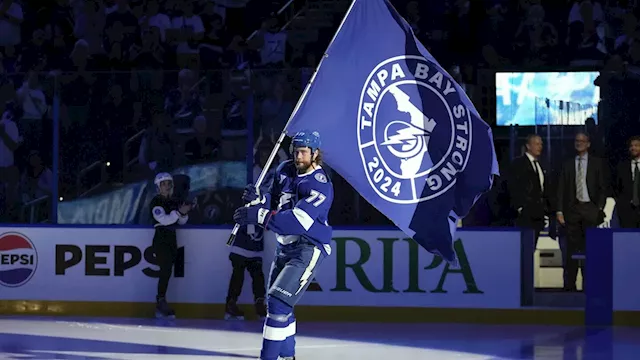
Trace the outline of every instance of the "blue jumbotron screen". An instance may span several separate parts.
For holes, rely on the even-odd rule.
[[[600,73],[597,72],[507,72],[496,74],[496,118],[498,126],[518,125],[522,126],[545,125],[583,125],[585,120],[590,117],[594,118],[597,122],[598,103],[600,99],[600,88],[594,85],[594,81]]]

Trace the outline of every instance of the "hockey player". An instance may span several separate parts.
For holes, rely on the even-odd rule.
[[[256,314],[263,320],[266,316],[266,309],[265,296],[266,292],[264,274],[262,268],[262,259],[264,248],[264,230],[260,227],[253,225],[248,225],[239,229],[229,257],[233,267],[226,302],[225,320],[244,320],[244,312],[236,305],[242,289],[246,269],[252,278],[252,287]],[[253,176],[254,180],[258,178],[267,161],[269,153],[274,145],[268,142],[260,142],[254,152],[254,169]],[[267,191],[273,179],[276,169],[272,169],[267,172],[261,187],[262,192]],[[256,192],[252,185],[248,185],[246,191],[252,193]]]
[[[278,244],[270,275],[267,305],[268,314],[264,324],[261,360],[294,359],[296,324],[293,310],[315,275],[320,264],[331,251],[330,245],[332,230],[328,223],[328,215],[333,199],[333,187],[321,165],[320,138],[318,132],[300,131],[293,137],[291,146],[294,159],[283,162],[277,169],[269,193],[262,195],[246,190],[243,198],[250,206],[237,209],[233,219],[240,225],[256,224],[275,233]]]
[[[168,305],[166,301],[166,293],[169,281],[177,255],[177,245],[176,226],[187,224],[188,218],[188,214],[191,209],[191,204],[180,203],[178,200],[172,198],[174,185],[173,178],[169,173],[160,173],[155,176],[154,183],[158,193],[151,201],[150,206],[155,232],[153,240],[153,248],[160,271],[157,290],[155,314],[157,318],[175,318],[175,312]]]

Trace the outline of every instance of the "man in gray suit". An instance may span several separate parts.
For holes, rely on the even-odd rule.
[[[563,165],[559,178],[557,193],[557,219],[559,224],[565,228],[567,240],[566,248],[563,252],[563,259],[565,275],[564,289],[573,292],[576,288],[576,281],[579,266],[585,278],[584,264],[572,257],[577,254],[584,254],[586,245],[585,237],[587,228],[596,227],[604,221],[604,214],[603,210],[606,203],[607,189],[604,160],[587,154],[591,143],[586,133],[578,133],[575,137],[575,144],[576,156],[566,161]]]

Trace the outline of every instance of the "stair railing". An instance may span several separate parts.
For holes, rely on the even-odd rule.
[[[295,17],[296,17],[303,11],[307,8],[308,4],[308,0],[288,0],[275,14],[279,24],[281,30],[285,29]],[[247,42],[257,35],[260,29],[256,29],[246,40]]]
[[[88,196],[96,190],[105,184],[106,184],[107,176],[106,168],[107,164],[103,161],[99,160],[81,170],[77,177],[76,186],[76,192],[78,198]],[[100,172],[99,181],[92,186],[90,186],[88,190],[83,192],[84,188],[82,182],[82,180],[86,178],[88,174],[93,173],[96,169]]]
[[[141,130],[130,138],[124,143],[123,150],[123,179],[128,179],[128,175],[132,172],[132,167],[139,163],[139,150],[142,140],[142,139],[145,134],[146,130]],[[133,146],[137,145],[138,152],[137,150],[135,156],[130,156]]]

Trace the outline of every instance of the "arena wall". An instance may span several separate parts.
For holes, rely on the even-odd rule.
[[[420,248],[400,231],[384,229],[373,230],[343,229],[334,231],[333,253],[325,262],[297,309],[299,319],[330,321],[528,323],[539,324],[580,324],[584,322],[584,311],[532,308],[533,284],[532,238],[530,231],[494,229],[459,230],[454,245],[460,259],[460,267],[455,269]],[[57,226],[53,227],[0,227],[0,314],[35,314],[39,315],[148,317],[152,315],[156,284],[157,267],[150,246],[154,230],[142,228]],[[178,231],[180,257],[170,284],[168,300],[174,304],[180,318],[222,318],[231,267],[228,259],[229,249],[225,244],[229,234],[229,228],[202,229],[186,228]],[[616,261],[614,289],[630,289],[634,278],[627,274],[639,266],[631,260],[640,250],[639,232],[616,236],[614,250],[622,261]],[[640,310],[638,293],[634,298],[615,296],[615,312],[636,313]],[[251,279],[247,273],[241,301],[251,318],[252,308]],[[266,259],[273,253],[275,240],[267,239]],[[268,274],[270,264],[266,261],[263,270]]]

